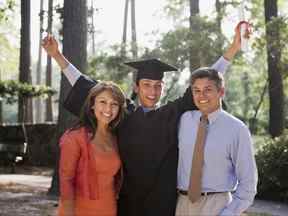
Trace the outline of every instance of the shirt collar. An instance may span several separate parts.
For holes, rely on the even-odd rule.
[[[155,109],[159,108],[158,102],[157,104],[156,104],[154,108],[149,108],[142,106],[140,102],[139,101],[139,105],[142,109],[144,113],[149,112],[153,110],[157,110]]]
[[[148,108],[141,106],[142,109],[144,113],[149,112],[155,109],[151,108]]]
[[[218,109],[213,112],[209,114],[208,113],[208,118],[209,124],[211,124],[216,121],[216,120],[219,116],[222,111],[222,109],[220,108]]]
[[[209,124],[211,124],[216,121],[216,120],[219,116],[222,111],[222,108],[220,108],[218,109],[213,112],[209,114],[208,113],[208,118]],[[199,110],[199,120],[202,114]]]

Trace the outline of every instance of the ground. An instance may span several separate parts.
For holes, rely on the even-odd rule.
[[[16,174],[11,174],[7,173],[7,168],[0,167],[0,216],[55,216],[57,208],[57,201],[51,198],[46,195],[51,182],[51,177],[53,170],[52,168],[43,167],[17,166],[16,169]],[[281,203],[269,202],[271,201],[256,200],[245,215],[248,216],[288,216],[288,205]]]
[[[2,185],[0,185],[0,215],[7,216],[47,216],[54,216],[56,212],[56,201],[48,199],[46,195],[46,191],[43,191],[29,187],[25,187],[14,184],[10,184],[7,186],[6,184],[4,190],[2,189]]]
[[[16,168],[17,175],[6,174],[7,168],[0,167],[0,216],[52,216],[56,215],[57,201],[54,199],[49,198],[46,194],[49,187],[52,173],[53,169],[45,167],[40,167],[21,166]]]

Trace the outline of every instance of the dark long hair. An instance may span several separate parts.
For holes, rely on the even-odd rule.
[[[114,83],[110,81],[101,81],[91,89],[82,107],[80,115],[80,119],[76,126],[71,129],[76,129],[81,127],[85,127],[88,131],[92,133],[92,134],[94,138],[97,127],[97,120],[93,111],[92,108],[95,102],[95,98],[101,93],[104,91],[110,91],[112,94],[113,99],[114,99],[118,102],[119,106],[119,111],[115,119],[109,123],[109,126],[111,130],[111,132],[115,132],[115,130],[118,125],[123,118],[126,104],[125,101],[125,97],[123,92],[120,87],[119,87]]]

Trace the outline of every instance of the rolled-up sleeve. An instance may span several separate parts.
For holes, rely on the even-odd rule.
[[[80,77],[82,74],[74,65],[70,64],[63,70],[63,73],[68,80],[72,87],[73,85],[74,87],[74,85]]]
[[[210,67],[216,70],[220,73],[224,75],[227,69],[230,64],[231,63],[227,60],[222,56]]]
[[[62,137],[60,140],[60,164],[59,168],[60,184],[60,191],[61,199],[64,200],[70,200],[74,199],[75,193],[75,181],[77,168],[77,164],[79,160],[80,156],[80,147],[75,140],[76,139],[72,139],[69,135],[69,131],[68,133],[66,132]]]

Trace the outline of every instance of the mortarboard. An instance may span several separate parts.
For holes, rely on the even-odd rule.
[[[137,75],[136,80],[144,79],[161,80],[162,80],[164,72],[175,71],[179,70],[177,68],[173,66],[163,62],[157,59],[148,59],[146,60],[142,60],[130,62],[125,62],[124,64],[129,66],[137,70]]]

